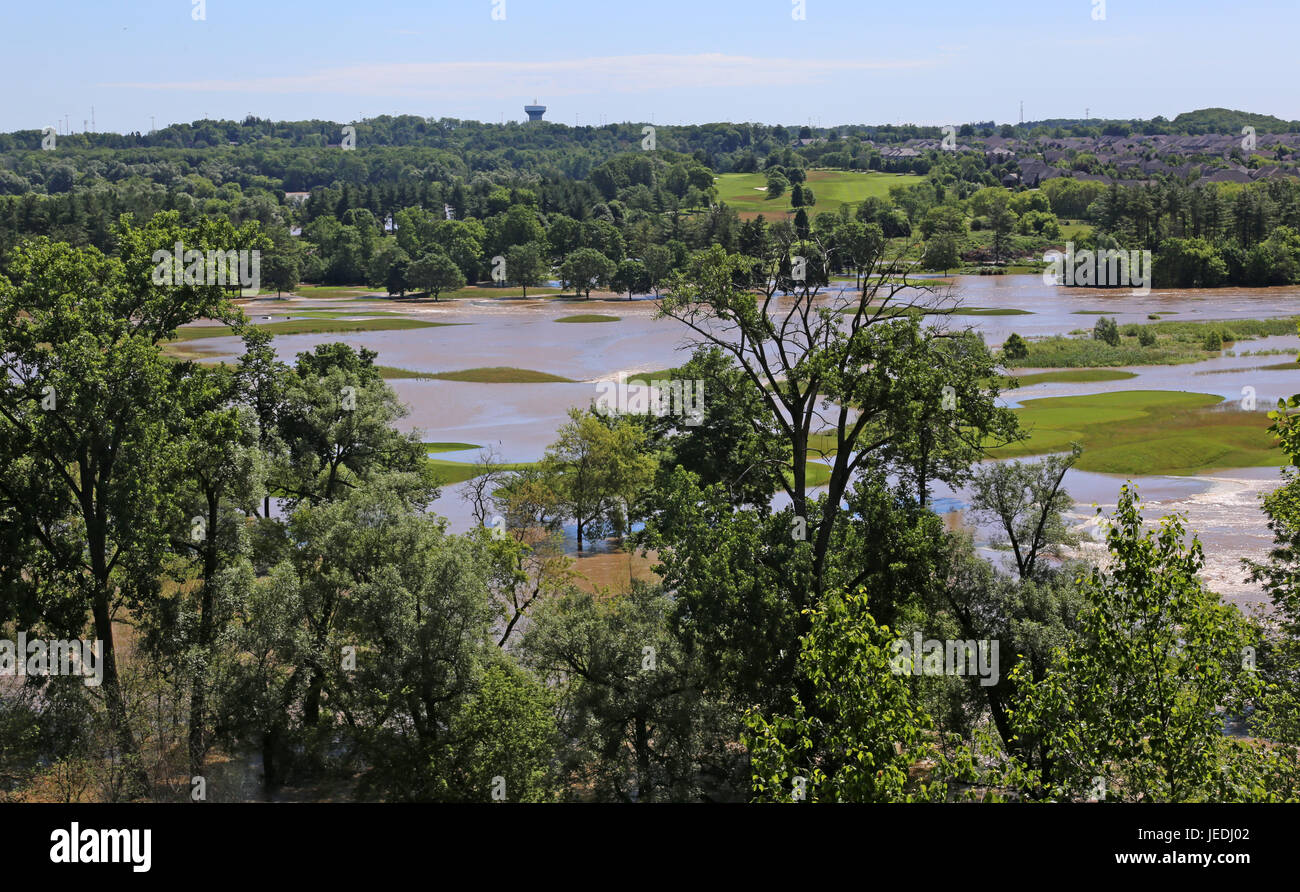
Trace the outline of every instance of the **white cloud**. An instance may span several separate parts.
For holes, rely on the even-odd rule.
[[[829,84],[837,77],[859,75],[874,71],[935,67],[943,63],[935,59],[865,61],[828,59],[762,58],[721,54],[648,54],[631,56],[539,61],[488,61],[360,64],[297,75],[216,80],[107,83],[99,86],[138,89],[285,94],[319,93],[365,96],[402,96],[452,99],[531,94],[550,97],[603,93],[632,93],[679,88],[812,86]]]

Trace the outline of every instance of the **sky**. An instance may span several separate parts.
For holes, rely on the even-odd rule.
[[[209,117],[352,120],[397,113],[491,121],[524,119],[523,104],[548,105],[546,119],[572,125],[630,121],[668,124],[725,121],[795,124],[1017,122],[1053,117],[1147,118],[1218,106],[1300,119],[1300,0],[717,0],[203,0],[4,0],[0,28],[6,39],[0,132],[53,126],[81,133],[93,116],[98,131],[131,132]]]

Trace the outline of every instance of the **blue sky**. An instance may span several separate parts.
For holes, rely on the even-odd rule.
[[[1104,0],[1105,20],[1094,20],[1094,0],[805,0],[805,19],[794,19],[794,0],[423,0],[257,0],[204,0],[206,20],[194,20],[195,0],[6,0],[0,23],[7,40],[0,68],[6,75],[0,130],[40,128],[68,118],[76,132],[93,111],[98,129],[125,132],[205,117],[351,120],[388,112],[485,120],[518,119],[533,97],[550,108],[546,118],[564,123],[754,121],[773,123],[956,123],[972,120],[1016,121],[1022,99],[1026,117],[1148,117],[1219,105],[1300,119],[1300,4],[1293,0]],[[504,3],[504,21],[492,18]]]

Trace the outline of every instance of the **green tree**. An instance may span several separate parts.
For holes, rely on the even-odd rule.
[[[1011,360],[1020,360],[1028,358],[1028,346],[1024,339],[1018,334],[1013,332],[1009,335],[1002,348],[1004,358]]]
[[[1109,571],[1094,570],[1084,579],[1079,644],[1059,652],[1046,676],[1034,683],[1020,667],[1015,674],[1024,691],[1013,713],[1017,734],[1041,741],[1044,760],[1034,768],[1038,783],[1031,795],[1056,800],[1104,798],[1110,801],[1203,801],[1222,798],[1233,771],[1254,759],[1250,745],[1224,737],[1219,708],[1241,702],[1257,681],[1244,667],[1243,654],[1250,640],[1244,618],[1199,582],[1203,551],[1196,537],[1186,544],[1183,521],[1177,516],[1163,518],[1157,531],[1144,531],[1136,493],[1126,484],[1107,526],[1107,543],[1113,562]]]
[[[1114,318],[1101,316],[1094,325],[1093,338],[1112,347],[1120,347],[1120,331]]]
[[[956,240],[951,234],[939,234],[929,239],[926,244],[922,260],[923,268],[931,270],[939,270],[944,272],[962,263]]]
[[[539,242],[528,242],[511,246],[505,254],[508,281],[521,286],[522,296],[526,297],[527,287],[537,287],[543,285],[550,273],[550,265]]]
[[[437,487],[418,433],[401,434],[392,425],[409,412],[373,366],[374,352],[363,349],[357,353],[343,343],[318,345],[313,352],[298,354],[295,371],[284,381],[284,404],[278,414],[278,436],[284,444],[284,455],[275,468],[272,487],[282,493],[285,506],[291,511],[301,504],[331,501],[381,475],[399,475],[411,505],[425,505],[436,497]]]
[[[629,301],[634,292],[647,292],[650,288],[649,275],[645,266],[640,260],[628,259],[621,262],[611,284],[620,291],[627,291]]]
[[[644,428],[626,419],[615,417],[603,418],[591,411],[585,412],[576,408],[569,411],[570,421],[560,428],[556,441],[546,450],[542,466],[550,474],[558,496],[559,510],[577,524],[577,550],[583,551],[584,532],[612,530],[621,534],[625,530],[628,517],[640,493],[651,480],[654,469],[654,459],[644,451],[646,436]]]
[[[562,280],[574,287],[578,295],[588,299],[593,288],[609,285],[617,270],[616,264],[601,252],[593,248],[580,248],[565,257],[559,268],[559,274]]]
[[[911,666],[900,666],[891,646],[894,638],[888,627],[878,626],[870,614],[866,593],[858,592],[848,597],[832,594],[811,610],[810,630],[800,640],[798,672],[809,680],[809,694],[796,693],[792,712],[767,717],[751,709],[745,743],[752,756],[754,796],[764,801],[888,802],[944,799],[945,786],[912,779],[910,769],[917,761],[935,754],[928,741],[931,720],[917,705],[907,682]]]
[[[729,787],[742,765],[729,744],[740,731],[736,711],[708,698],[698,664],[672,633],[674,602],[661,590],[637,583],[628,595],[612,598],[574,591],[547,601],[538,612],[522,643],[525,660],[559,692],[563,734],[577,745],[563,751],[561,763],[573,791],[589,791],[598,801],[697,801]]]
[[[158,276],[161,256],[169,273],[175,243],[200,251],[259,250],[268,244],[254,223],[237,230],[224,220],[207,220],[185,228],[175,212],[157,215],[141,228],[124,219],[116,231],[120,257],[39,239],[16,249],[9,267],[10,279],[0,282],[0,350],[6,372],[0,376],[0,481],[0,518],[14,526],[10,535],[29,544],[45,569],[16,591],[35,600],[32,608],[70,638],[80,634],[88,612],[102,649],[104,701],[117,748],[129,766],[139,757],[119,673],[114,622],[124,608],[145,609],[159,598],[158,571],[167,542],[162,517],[174,497],[166,485],[178,460],[179,382],[188,367],[163,358],[159,343],[175,334],[176,327],[199,318],[233,321],[238,317],[218,283],[180,284],[174,276]],[[128,795],[143,795],[147,782],[141,771],[132,769]]]
[[[412,287],[428,293],[437,301],[443,291],[455,291],[466,286],[466,279],[458,265],[447,255],[435,250],[422,256],[408,266],[407,277]]]

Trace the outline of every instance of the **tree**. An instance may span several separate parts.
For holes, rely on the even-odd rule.
[[[696,801],[713,793],[713,787],[731,788],[742,765],[730,745],[739,731],[735,710],[708,697],[698,663],[672,634],[673,601],[662,590],[638,584],[625,596],[611,599],[573,590],[546,602],[535,616],[521,646],[525,660],[559,692],[564,736],[577,744],[563,753],[562,764],[572,787],[587,790],[598,800],[627,802]]]
[[[1094,570],[1083,581],[1080,642],[1060,652],[1044,679],[1033,683],[1020,668],[1014,674],[1023,691],[1013,716],[1018,734],[1042,741],[1045,760],[1034,768],[1032,796],[1057,800],[1104,798],[1110,801],[1199,801],[1224,799],[1234,775],[1258,760],[1250,745],[1224,736],[1220,708],[1242,701],[1256,683],[1241,657],[1250,640],[1243,617],[1199,582],[1203,551],[1195,536],[1187,545],[1182,520],[1176,516],[1163,518],[1158,530],[1145,532],[1136,493],[1126,484],[1107,526],[1107,545],[1113,558],[1109,571]]]
[[[343,343],[318,345],[311,353],[299,353],[293,374],[284,383],[284,405],[278,416],[278,433],[286,452],[273,471],[274,488],[282,493],[285,506],[291,511],[303,503],[316,504],[333,500],[381,475],[400,475],[401,491],[413,505],[426,505],[436,497],[437,487],[418,433],[401,434],[391,425],[409,412],[372,364],[376,354],[363,348],[357,353]]]
[[[988,203],[988,214],[989,226],[993,237],[992,246],[995,260],[1001,261],[1006,258],[1009,248],[1009,238],[1016,225],[1016,215],[1010,208],[1005,190],[1001,190],[991,196]]]
[[[201,775],[210,742],[211,705],[210,692],[221,673],[218,666],[218,641],[224,637],[253,574],[247,558],[246,516],[257,509],[266,476],[264,455],[259,448],[256,417],[251,409],[234,405],[238,376],[222,367],[215,371],[196,369],[186,388],[187,423],[178,464],[178,498],[171,512],[173,549],[192,562],[194,577],[200,585],[193,597],[177,595],[184,604],[175,620],[169,622],[171,610],[163,610],[164,620],[156,630],[158,648],[178,653],[178,675],[190,682],[188,745],[191,775]]]
[[[861,288],[863,271],[872,267],[885,248],[885,238],[880,226],[874,223],[866,224],[853,220],[842,222],[835,230],[834,239],[838,259],[855,273],[856,287]]]
[[[916,703],[908,685],[909,665],[901,672],[892,653],[890,628],[877,626],[870,613],[865,592],[845,597],[833,593],[811,611],[810,631],[800,639],[799,673],[808,679],[813,702],[804,702],[804,693],[795,694],[793,712],[768,718],[751,709],[745,743],[752,756],[753,788],[757,799],[768,801],[885,802],[944,799],[945,786],[911,779],[911,766],[933,752],[927,742],[930,719]]]
[[[162,517],[174,497],[166,487],[178,458],[179,380],[187,367],[163,358],[159,344],[180,326],[201,317],[233,322],[237,317],[218,282],[187,284],[157,275],[156,251],[169,258],[177,241],[194,250],[260,249],[267,244],[254,223],[236,231],[227,221],[204,220],[192,228],[180,226],[178,213],[159,214],[139,229],[126,218],[116,231],[120,257],[39,239],[16,249],[9,268],[10,279],[0,282],[0,355],[5,358],[0,384],[0,488],[0,516],[15,527],[12,533],[42,555],[43,572],[18,590],[36,598],[36,610],[70,638],[80,634],[89,611],[102,651],[104,700],[118,752],[129,766],[139,756],[119,676],[114,621],[124,607],[146,608],[159,596],[158,571],[167,542]],[[128,795],[143,795],[148,783],[142,771],[132,769]]]
[[[627,291],[629,301],[634,292],[647,292],[650,288],[649,275],[645,266],[641,261],[628,259],[621,262],[616,273],[611,282],[612,286],[621,291]]]
[[[508,281],[522,287],[522,297],[526,297],[527,287],[537,287],[543,285],[550,273],[550,267],[540,244],[535,241],[511,246],[506,253],[506,268]]]
[[[299,283],[300,270],[296,258],[277,251],[267,255],[262,259],[261,274],[263,283],[270,288],[274,288],[278,298],[284,291],[291,291],[296,288]]]
[[[766,199],[773,199],[778,198],[785,193],[790,186],[790,182],[785,175],[780,169],[773,168],[768,171],[766,177]]]
[[[672,256],[669,250],[664,246],[656,244],[646,246],[643,256],[643,262],[645,266],[649,286],[653,289],[656,298],[659,294],[659,288],[668,278],[672,270]]]
[[[409,265],[407,277],[412,287],[424,291],[433,296],[436,302],[443,291],[454,291],[466,286],[466,279],[461,270],[448,256],[438,251],[431,251]]]
[[[389,267],[385,279],[385,287],[387,294],[391,296],[395,294],[403,298],[407,290],[411,287],[409,272],[411,262],[407,259],[396,259]]]
[[[1028,358],[1028,346],[1024,339],[1018,334],[1013,332],[1008,337],[1004,343],[1002,348],[1004,358],[1008,360],[1020,360]]]
[[[1112,347],[1117,347],[1121,344],[1119,328],[1114,318],[1101,316],[1094,325],[1093,338]]]
[[[921,325],[923,302],[932,292],[909,278],[910,265],[900,255],[876,260],[861,292],[832,292],[822,298],[807,282],[779,302],[780,273],[798,243],[791,234],[777,232],[772,254],[757,259],[728,254],[718,246],[699,253],[660,300],[661,311],[687,326],[699,347],[713,347],[748,383],[743,392],[728,386],[724,400],[742,392],[761,409],[735,421],[749,425],[753,437],[712,480],[696,469],[665,464],[647,504],[643,544],[661,555],[664,581],[680,601],[684,633],[706,659],[718,683],[741,701],[779,708],[797,691],[806,707],[815,708],[809,679],[795,674],[799,638],[808,632],[809,612],[831,591],[870,591],[873,617],[887,625],[934,581],[914,571],[929,566],[940,538],[942,522],[920,503],[921,479],[958,479],[989,437],[999,441],[1014,433],[1014,417],[993,405],[994,359],[976,338]],[[677,436],[740,443],[699,426],[681,431]],[[774,510],[759,481],[783,494],[784,510]],[[736,511],[738,497],[755,498],[752,510]]]
[[[956,239],[950,234],[939,234],[929,239],[926,245],[922,261],[923,267],[930,270],[940,270],[946,273],[948,269],[959,265],[961,260]]]
[[[278,360],[276,352],[272,345],[273,335],[263,329],[249,328],[242,335],[245,353],[239,358],[236,368],[236,398],[251,409],[257,427],[258,447],[263,456],[272,461],[282,457],[284,444],[279,435],[279,425],[285,406],[285,391],[288,385],[289,367]],[[269,466],[263,466],[261,484],[263,492],[263,520],[270,520]]]
[[[592,289],[609,283],[617,271],[615,263],[595,248],[580,248],[565,257],[559,269],[560,277],[575,288],[577,293],[588,299]]]
[[[645,430],[628,420],[616,417],[604,418],[590,411],[584,412],[576,408],[569,411],[570,421],[560,428],[557,439],[547,450],[542,465],[550,473],[557,492],[560,511],[576,522],[578,551],[583,551],[584,531],[613,529],[621,533],[625,528],[630,510],[640,492],[650,482],[655,460],[644,452]]]
[[[1034,577],[1038,569],[1038,558],[1052,546],[1074,544],[1077,540],[1064,523],[1063,514],[1075,504],[1062,485],[1066,474],[1082,454],[1082,448],[1075,444],[1068,455],[1054,455],[1033,464],[1018,461],[990,463],[975,473],[972,487],[971,506],[975,513],[996,523],[1004,534],[1014,556],[1017,573],[1022,580]]]

